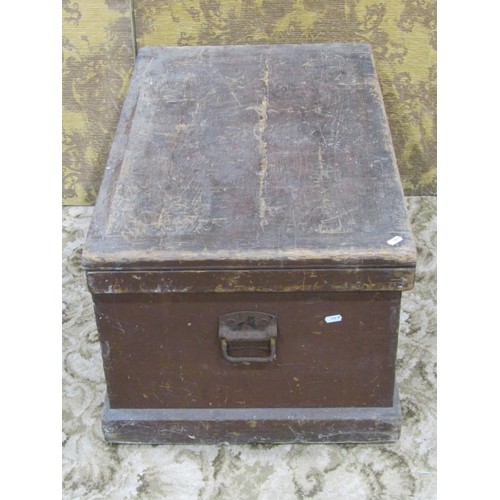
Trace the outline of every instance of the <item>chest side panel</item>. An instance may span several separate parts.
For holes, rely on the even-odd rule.
[[[353,292],[349,293],[205,294],[148,294],[95,297],[95,308],[102,346],[110,406],[117,408],[219,408],[286,407],[391,407],[394,389],[394,373],[400,298],[400,292]],[[239,311],[252,311],[270,314],[277,317],[276,359],[268,362],[237,363],[225,359],[218,334],[220,316]]]

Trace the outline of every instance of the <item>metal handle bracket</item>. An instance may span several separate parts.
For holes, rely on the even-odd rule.
[[[225,359],[231,362],[270,362],[276,359],[276,345],[278,333],[277,328],[277,317],[273,315],[266,313],[254,311],[241,311],[219,316],[219,337],[221,344],[222,355]],[[265,356],[251,355],[236,355],[237,351],[244,352],[265,351]]]

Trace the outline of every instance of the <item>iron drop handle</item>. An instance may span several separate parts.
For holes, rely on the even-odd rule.
[[[223,357],[228,361],[235,363],[242,362],[270,362],[276,359],[276,346],[278,333],[277,328],[277,317],[273,315],[266,313],[254,311],[241,311],[219,316],[219,337]],[[244,356],[233,355],[238,351],[263,351],[267,354],[263,356]]]

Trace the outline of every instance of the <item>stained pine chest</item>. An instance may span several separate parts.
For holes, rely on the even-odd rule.
[[[385,112],[370,46],[359,44],[298,45],[142,48],[139,52],[84,248],[83,263],[94,304],[107,387],[103,421],[104,436],[108,441],[137,443],[222,442],[346,442],[395,440],[399,435],[401,419],[395,376],[401,293],[413,286],[416,255]]]

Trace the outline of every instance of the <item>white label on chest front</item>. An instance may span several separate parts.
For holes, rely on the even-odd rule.
[[[338,322],[342,321],[342,316],[339,314],[335,315],[333,315],[325,317],[325,322],[327,323],[331,323]]]
[[[394,245],[402,241],[404,239],[400,236],[396,236],[387,241],[387,243],[390,245]]]

